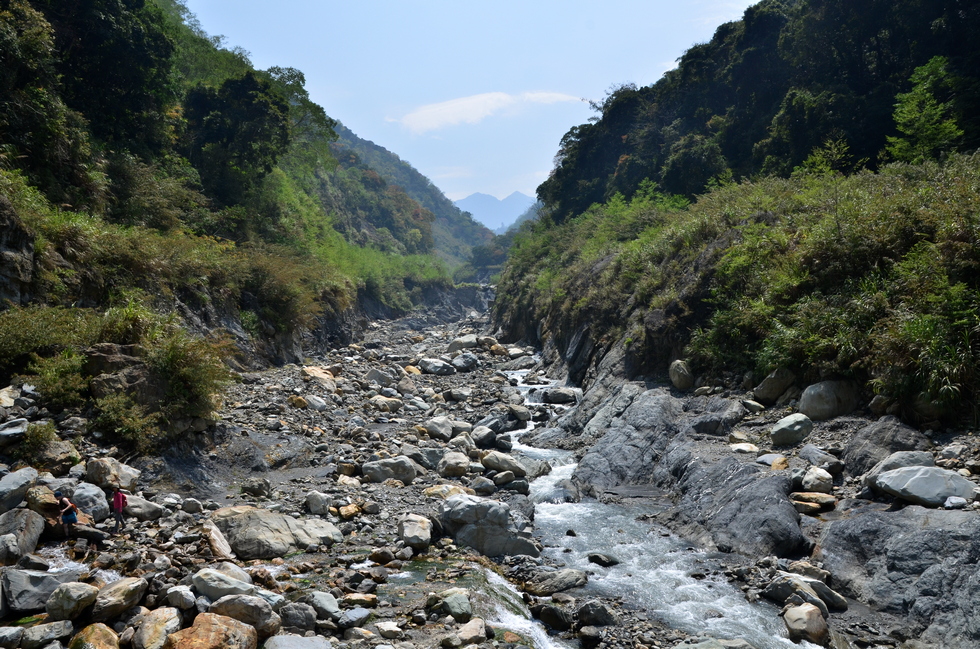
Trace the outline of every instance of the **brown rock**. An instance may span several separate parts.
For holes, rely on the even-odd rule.
[[[181,630],[169,636],[163,649],[256,649],[258,644],[258,634],[254,627],[225,616],[209,613],[202,613],[195,618],[194,625],[190,628]]]
[[[119,649],[119,642],[118,637],[114,631],[104,624],[100,623],[96,623],[87,626],[77,633],[72,639],[68,645],[69,649]]]

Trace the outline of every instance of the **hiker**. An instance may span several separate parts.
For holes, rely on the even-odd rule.
[[[128,503],[127,496],[123,493],[118,485],[113,485],[112,507],[115,521],[115,525],[113,530],[113,534],[118,534],[125,526],[124,516],[123,512]]]
[[[76,505],[69,500],[62,492],[58,491],[54,494],[57,500],[61,515],[64,531],[66,538],[70,538],[73,536],[74,526],[77,522],[77,513],[78,509]]]

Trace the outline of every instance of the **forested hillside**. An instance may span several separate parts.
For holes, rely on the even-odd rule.
[[[807,380],[852,379],[885,410],[929,426],[980,418],[980,264],[976,243],[980,238],[980,159],[974,151],[980,141],[979,10],[975,2],[765,0],[746,11],[744,20],[720,26],[711,42],[690,48],[675,69],[649,88],[620,87],[601,104],[596,120],[570,130],[563,140],[553,175],[539,188],[543,217],[517,234],[498,287],[495,322],[513,339],[534,340],[565,362],[571,379],[587,383],[608,351],[622,349],[629,375],[663,378],[672,359],[687,358],[704,381],[734,388],[782,367]]]
[[[457,207],[429,180],[408,163],[383,147],[358,137],[339,122],[335,128],[339,140],[333,144],[334,155],[340,160],[341,166],[354,166],[363,165],[378,173],[386,183],[397,187],[433,214],[434,218],[431,225],[436,254],[452,266],[456,266],[468,260],[473,247],[486,244],[492,239],[493,233]]]
[[[658,82],[648,87],[622,86],[596,105],[597,120],[571,129],[562,140],[554,173],[538,190],[556,220],[563,220],[619,193],[631,198],[645,178],[656,182],[662,191],[693,196],[710,184],[770,174],[787,175],[827,140],[846,141],[854,160],[873,168],[889,160],[915,161],[943,150],[973,150],[980,144],[980,122],[975,108],[980,98],[980,59],[976,45],[980,32],[980,5],[956,0],[765,0],[747,9],[742,20],[721,25],[709,42],[692,46]],[[892,117],[899,94],[904,92],[909,121],[898,125]],[[890,146],[888,138],[911,135],[918,139],[914,149]],[[943,131],[944,115],[954,117],[959,130]],[[914,71],[934,62],[913,81]],[[924,122],[911,120],[916,114],[926,117]]]
[[[205,415],[221,371],[217,359],[236,349],[251,349],[271,360],[296,360],[301,337],[326,316],[335,317],[358,304],[370,304],[374,312],[401,313],[420,303],[424,295],[452,284],[438,252],[433,212],[349,152],[333,149],[338,123],[308,97],[302,72],[291,68],[254,69],[246,53],[206,34],[180,0],[0,0],[0,253],[0,381],[19,373],[50,394],[61,391],[61,406],[85,397],[81,350],[95,343],[138,344],[167,377],[169,395],[152,415],[171,427],[180,410]],[[149,422],[128,403],[102,404],[97,410],[119,422]],[[187,334],[185,324],[202,333],[226,329],[231,340],[211,343]]]

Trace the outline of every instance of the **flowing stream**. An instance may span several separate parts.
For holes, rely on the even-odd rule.
[[[530,447],[517,441],[516,437],[528,431],[513,433],[514,453],[549,462],[553,471],[531,483],[531,498],[535,503],[535,533],[545,546],[544,556],[573,568],[590,572],[589,582],[583,589],[585,596],[619,597],[627,607],[644,609],[673,628],[692,634],[724,639],[743,639],[759,649],[818,648],[809,643],[796,644],[790,641],[776,607],[768,603],[749,603],[739,589],[725,580],[705,576],[702,565],[710,556],[657,526],[636,519],[655,510],[639,506],[604,504],[588,498],[577,503],[565,502],[560,482],[571,477],[576,465],[570,452]],[[593,552],[610,554],[621,562],[606,569],[589,562],[587,556]],[[536,398],[546,386],[526,386],[519,382],[518,388],[525,393],[528,402],[541,402]],[[509,373],[522,381],[525,373]],[[566,534],[573,529],[575,536]]]

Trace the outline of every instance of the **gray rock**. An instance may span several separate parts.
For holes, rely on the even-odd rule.
[[[436,469],[439,475],[444,478],[455,477],[463,477],[468,471],[470,462],[468,456],[459,452],[445,452]]]
[[[866,473],[863,480],[865,484],[874,488],[875,483],[877,478],[880,474],[894,469],[908,467],[928,467],[935,466],[934,458],[931,452],[925,451],[898,451],[886,457],[879,462]]]
[[[397,533],[400,539],[407,545],[417,552],[424,552],[429,546],[431,542],[432,526],[431,521],[426,517],[415,514],[407,514],[399,520],[397,528]]]
[[[607,491],[635,485],[648,491],[653,488],[673,491],[679,497],[676,506],[661,515],[662,520],[683,529],[685,535],[708,546],[757,556],[789,556],[806,549],[809,545],[799,528],[799,515],[786,496],[790,490],[790,478],[729,457],[710,462],[699,457],[690,439],[690,420],[703,413],[685,408],[685,403],[660,387],[637,395],[603,436],[584,456],[573,474],[573,480],[586,495],[600,496]],[[767,502],[765,509],[758,506],[760,502]],[[686,402],[697,407],[696,400]]]
[[[511,456],[497,451],[491,451],[485,455],[481,461],[484,467],[500,472],[509,471],[513,473],[515,477],[520,478],[527,476],[527,471],[523,464]]]
[[[759,385],[754,388],[754,392],[755,400],[765,405],[771,405],[775,404],[777,400],[787,389],[791,387],[796,377],[792,372],[783,368],[774,371],[763,380]]]
[[[905,467],[883,472],[876,477],[872,487],[878,491],[884,492],[912,503],[929,507],[941,507],[949,497],[956,496],[969,500],[973,500],[976,484],[954,472],[936,467]]]
[[[29,421],[23,418],[19,418],[0,424],[0,448],[5,448],[13,444],[18,443],[23,440],[29,425]]]
[[[511,521],[510,507],[503,502],[487,500],[475,496],[457,495],[440,504],[440,519],[445,529],[454,536],[459,544],[471,547],[487,556],[493,556],[525,554],[535,557],[539,556],[539,551],[532,541],[518,534]]]
[[[25,498],[27,491],[36,483],[39,473],[33,468],[27,467],[16,471],[12,472],[0,478],[0,514],[16,508]]]
[[[823,421],[852,412],[860,403],[858,386],[854,383],[849,381],[824,381],[808,386],[802,393],[799,403],[799,411],[815,421]]]
[[[309,407],[315,411],[319,412],[323,412],[328,409],[328,405],[326,401],[320,397],[315,395],[309,394],[304,397]]]
[[[887,511],[887,505],[853,500],[853,508],[839,519],[825,524],[816,545],[815,560],[823,562],[824,569],[832,572],[835,591],[870,604],[873,609],[898,616],[918,630],[916,634],[922,641],[943,647],[980,647],[980,630],[973,622],[980,618],[980,582],[976,578],[976,564],[973,558],[980,535],[980,515],[972,511],[927,509],[913,505],[894,511]]]
[[[549,388],[544,391],[543,396],[544,402],[550,404],[575,404],[577,400],[576,394],[574,390],[569,388]]]
[[[157,520],[166,515],[168,511],[165,507],[135,495],[129,495],[127,498],[127,504],[123,511],[125,515],[134,517],[140,521],[152,521]]]
[[[453,432],[453,424],[451,418],[444,416],[440,416],[428,420],[422,424],[430,438],[447,442],[452,438]]]
[[[618,624],[618,618],[609,607],[597,600],[592,600],[585,603],[577,609],[577,615],[581,625],[598,626],[608,626]]]
[[[369,383],[376,383],[383,387],[387,387],[396,381],[391,374],[377,368],[371,368],[366,375],[365,378]]]
[[[471,372],[477,369],[479,365],[479,360],[477,356],[471,353],[463,353],[453,359],[451,364],[457,371],[465,373]]]
[[[290,552],[305,551],[309,546],[329,545],[343,541],[343,536],[335,526],[327,521],[319,518],[297,519],[283,514],[246,506],[220,509],[214,512],[211,519],[222,533],[238,557],[244,560],[280,557]]]
[[[167,641],[168,636],[180,630],[182,625],[183,619],[181,612],[175,607],[160,607],[141,616],[139,625],[132,639],[132,645],[134,649],[162,649]]]
[[[70,582],[61,585],[56,588],[46,602],[45,608],[50,620],[74,620],[81,614],[83,610],[95,602],[99,589],[92,585],[79,582]]]
[[[609,567],[617,565],[621,562],[618,559],[610,555],[602,553],[589,553],[587,558],[589,562],[604,567]]]
[[[261,598],[250,595],[224,595],[208,607],[208,612],[226,616],[251,625],[259,632],[259,637],[265,638],[275,635],[282,626],[282,620],[272,609],[268,602]]]
[[[331,620],[336,621],[340,619],[342,611],[335,597],[331,594],[319,591],[314,591],[308,595],[307,601],[314,609],[319,619]]]
[[[84,512],[92,517],[95,522],[101,522],[110,516],[110,507],[104,491],[99,487],[90,483],[82,482],[75,487],[72,497],[72,501]]]
[[[24,629],[20,627],[5,626],[0,628],[0,646],[4,649],[16,649],[20,644]]]
[[[806,471],[802,481],[802,486],[804,491],[809,492],[825,493],[830,494],[833,490],[833,476],[825,470],[815,466],[811,466]]]
[[[307,494],[305,502],[306,507],[313,515],[328,515],[331,504],[331,499],[328,495],[315,491],[313,491]]]
[[[168,605],[183,610],[188,610],[194,607],[196,599],[194,594],[190,587],[185,585],[179,585],[171,588],[166,592],[165,600]]]
[[[389,479],[398,480],[407,485],[412,483],[416,476],[415,466],[409,458],[404,456],[389,458],[362,464],[362,472],[367,481],[379,483]]]
[[[291,628],[300,629],[305,631],[312,630],[315,626],[317,618],[317,614],[314,608],[310,605],[296,602],[287,604],[283,606],[279,609],[279,614],[284,628]]]
[[[104,489],[110,489],[115,485],[126,491],[134,492],[137,487],[137,482],[141,474],[139,470],[124,464],[113,458],[100,458],[89,460],[86,464],[86,481]]]
[[[826,620],[817,607],[811,604],[805,603],[795,606],[788,607],[782,614],[790,639],[795,642],[806,641],[821,645],[828,644],[830,637],[830,631]]]
[[[38,542],[44,530],[45,524],[43,516],[29,509],[13,509],[0,515],[0,536],[13,535],[14,539],[13,547],[5,546],[6,556],[0,558],[2,562],[11,563],[16,562],[19,558],[34,552]]]
[[[537,615],[543,624],[557,631],[563,631],[571,629],[574,623],[573,613],[558,606],[550,605],[542,605]]]
[[[469,596],[469,591],[462,588],[452,588],[438,594],[439,602],[437,608],[442,612],[452,617],[456,622],[466,623],[472,618],[472,608]]]
[[[689,367],[686,361],[677,359],[670,364],[668,372],[670,380],[677,389],[683,391],[688,391],[694,387],[694,376]]]
[[[291,635],[277,635],[267,640],[263,646],[266,649],[333,649],[334,645],[324,637],[317,636],[311,637],[303,637]]]
[[[696,433],[711,435],[725,435],[731,430],[733,426],[744,418],[747,412],[744,406],[738,401],[734,401],[718,397],[714,397],[709,399],[703,413],[698,415],[691,420],[690,424]]]
[[[197,592],[205,596],[213,602],[230,595],[255,595],[257,588],[252,584],[210,568],[204,568],[193,575],[192,580],[194,588]]]
[[[92,620],[96,622],[103,622],[113,619],[124,611],[140,603],[148,587],[148,582],[141,578],[124,578],[100,589],[93,606],[92,613]]]
[[[784,455],[776,453],[769,453],[758,456],[754,463],[768,467],[771,467],[773,463],[779,460],[784,460],[786,459]]]
[[[447,348],[447,353],[450,354],[463,349],[470,349],[478,346],[478,340],[476,334],[468,334],[453,340]]]
[[[443,376],[455,374],[456,370],[451,364],[439,359],[428,358],[424,358],[419,361],[418,366],[423,373]]]
[[[54,622],[45,624],[41,624],[25,629],[21,639],[20,645],[21,649],[40,649],[48,646],[53,643],[70,638],[74,632],[73,622],[66,620]]]
[[[343,629],[354,628],[358,628],[366,624],[371,615],[371,611],[361,607],[354,607],[356,608],[345,610],[337,621],[338,626]]]
[[[799,451],[799,456],[814,466],[821,468],[833,475],[840,475],[843,471],[844,467],[843,462],[833,455],[822,450],[811,444],[807,444]]]
[[[793,446],[803,441],[810,433],[813,427],[812,421],[807,417],[801,413],[795,413],[777,421],[770,431],[770,437],[774,446]]]
[[[18,613],[34,612],[44,610],[46,603],[53,593],[61,584],[76,581],[81,574],[76,571],[67,571],[59,573],[8,568],[4,570],[1,578],[4,600],[8,610]]]
[[[525,585],[525,590],[529,593],[536,596],[547,596],[573,588],[584,586],[588,580],[588,576],[584,571],[573,569],[563,569],[552,572],[543,572],[535,574]]]
[[[848,475],[858,476],[867,472],[876,464],[893,453],[899,451],[924,451],[930,447],[930,440],[915,429],[903,424],[894,416],[886,416],[860,430],[847,442],[842,457]]]

